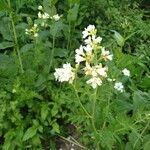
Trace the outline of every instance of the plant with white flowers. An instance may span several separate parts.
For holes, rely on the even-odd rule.
[[[38,11],[39,9],[38,15],[38,19],[41,19],[41,26],[46,27],[47,25],[47,23],[49,19],[55,21],[59,21],[62,16],[63,15],[54,14],[56,15],[51,16],[46,12],[44,10],[42,6],[38,6]]]
[[[32,27],[29,29],[25,29],[25,34],[35,37],[38,37],[38,33],[39,29],[37,24],[34,24],[33,27]]]
[[[103,86],[107,86],[111,87],[112,93],[117,90],[118,94],[125,92],[125,88],[122,81],[121,80],[122,74],[127,77],[131,76],[130,75],[130,71],[126,68],[121,71],[120,71],[118,75],[112,75],[110,64],[114,62],[112,62],[113,58],[113,54],[108,50],[104,47],[103,47],[101,43],[102,41],[102,37],[98,36],[97,35],[97,30],[94,25],[89,25],[82,33],[83,44],[80,45],[75,51],[75,67],[72,67],[70,63],[64,64],[62,68],[56,68],[55,71],[54,75],[56,80],[60,82],[68,82],[73,86],[74,92],[75,92],[81,108],[85,114],[87,118],[89,118],[91,128],[95,135],[94,135],[96,138],[98,131],[99,133],[97,125],[96,127],[95,117],[95,113],[96,113],[98,108],[96,109],[97,100],[98,94],[98,87]],[[77,86],[76,88],[77,81],[81,80],[80,79],[84,82],[86,86],[84,88],[88,87],[92,93],[92,103],[88,102],[92,108],[92,113],[87,107],[83,105],[79,95],[78,93],[85,95],[84,94],[84,93],[79,92]],[[91,93],[87,93],[87,97],[91,97]],[[106,92],[107,94],[107,89],[101,94],[108,95],[104,93]],[[108,104],[109,106],[109,101],[110,97],[106,100]],[[91,87],[94,89],[93,91],[89,88]],[[106,126],[104,122],[103,127]],[[98,144],[97,145],[97,149],[99,149]]]
[[[75,57],[76,69],[74,69],[74,71],[78,69],[82,70],[86,77],[88,77],[88,81],[87,79],[86,83],[93,87],[94,89],[98,87],[96,86],[101,86],[103,82],[104,79],[107,78],[108,66],[104,63],[107,61],[111,61],[113,57],[113,55],[107,50],[104,49],[106,48],[101,46],[102,37],[96,35],[97,31],[94,25],[89,25],[87,28],[86,27],[82,33],[83,35],[83,39],[84,41],[82,46],[81,44],[79,48],[75,50]],[[57,75],[56,73],[54,74],[56,79],[58,79],[59,74],[56,68]],[[62,74],[59,75],[62,76]]]

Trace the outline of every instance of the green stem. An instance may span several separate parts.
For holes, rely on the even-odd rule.
[[[96,100],[97,96],[96,98],[97,94],[97,87],[94,94],[93,104],[92,111],[92,118],[91,118],[93,129],[95,132],[96,134],[97,132],[97,130],[95,126],[95,112]]]
[[[68,29],[69,32],[67,45],[67,52],[69,49],[71,36],[71,26],[69,21],[69,31]]]
[[[75,92],[77,98],[82,109],[89,118],[93,118],[92,117],[87,111],[81,102],[80,98],[78,94],[78,92],[75,86],[73,84],[73,88]]]
[[[13,17],[12,12],[10,12],[9,16],[11,20],[12,28],[14,37],[15,49],[15,50],[17,54],[20,66],[21,73],[24,73],[22,61],[19,49],[18,41],[16,32],[15,25]],[[8,4],[11,9],[11,7],[10,0],[8,0]]]
[[[54,56],[54,52],[55,44],[55,36],[53,36],[52,49],[51,53],[50,54],[50,61],[48,69],[48,71],[49,73],[52,65],[52,64]]]

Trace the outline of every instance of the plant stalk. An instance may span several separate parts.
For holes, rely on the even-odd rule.
[[[87,111],[81,102],[80,98],[78,94],[78,92],[75,86],[73,84],[73,88],[75,92],[77,98],[82,109],[89,118],[93,118],[92,117]]]
[[[48,69],[48,73],[49,73],[53,62],[54,57],[54,53],[55,43],[55,36],[53,36],[52,49],[51,53],[50,54],[50,61]]]
[[[17,54],[20,66],[21,73],[24,73],[22,61],[19,49],[18,41],[16,32],[15,25],[12,13],[11,11],[9,14],[9,16],[11,20],[12,30],[14,38],[15,48],[14,48]],[[8,4],[11,9],[11,7],[10,0],[8,0]]]

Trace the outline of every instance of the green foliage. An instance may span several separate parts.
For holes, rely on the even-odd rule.
[[[88,149],[117,150],[138,150],[140,149],[149,150],[150,144],[150,121],[150,57],[149,49],[150,41],[150,21],[148,13],[142,2],[138,1],[116,0],[94,0],[96,1],[86,0],[23,0],[8,1],[1,0],[0,3],[0,111],[0,149],[6,150],[25,149],[38,150],[45,149],[59,149],[60,147],[58,140],[60,136],[66,137],[76,135],[80,137],[76,143],[80,149],[80,145]],[[84,78],[77,79],[74,88],[66,83],[60,84],[55,81],[53,74],[56,68],[60,67],[63,63],[68,62],[74,63],[74,51],[81,43],[82,30],[89,24],[95,24],[98,34],[102,36],[105,47],[113,53],[114,57],[112,63],[108,64],[110,69],[108,74],[111,78],[115,78],[122,81],[125,87],[125,92],[121,93],[115,92],[113,82],[104,81],[104,84],[98,88],[95,97],[95,91],[85,84]],[[38,6],[43,5],[43,11],[52,16],[56,14],[62,15],[58,21],[50,19],[44,21],[38,18]],[[35,23],[38,25],[38,38],[33,35],[25,34],[25,29],[31,29]],[[127,68],[131,71],[131,78],[122,77],[120,70]],[[68,128],[68,124],[74,127],[75,131],[70,132],[70,128]],[[95,98],[95,103],[94,116],[93,114],[93,102]],[[95,131],[91,122],[94,122],[96,130]],[[87,114],[93,115],[93,120]]]

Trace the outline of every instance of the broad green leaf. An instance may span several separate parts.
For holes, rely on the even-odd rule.
[[[56,21],[58,22],[54,22],[51,26],[51,28],[50,33],[53,34],[51,35],[55,37],[57,33],[58,33],[63,29],[64,25],[61,21]]]
[[[121,34],[114,30],[110,30],[113,32],[114,32],[114,38],[119,46],[122,47],[124,46],[125,40]]]
[[[13,42],[9,42],[5,41],[1,43],[0,44],[0,50],[1,50],[13,47],[14,45],[14,43]]]
[[[20,50],[22,52],[26,52],[34,48],[34,44],[30,43],[32,44],[27,44],[23,46]]]
[[[149,88],[150,90],[150,76],[145,76],[147,77],[144,77],[139,85],[139,86],[143,88],[147,88],[148,89]]]
[[[52,124],[53,129],[56,133],[60,133],[59,125],[55,122]]]
[[[67,18],[68,22],[75,22],[77,19],[78,14],[79,6],[78,4],[75,4],[73,8],[71,8],[68,12]]]
[[[44,120],[45,120],[48,114],[49,109],[47,104],[42,104],[41,111],[41,119]]]
[[[23,141],[26,141],[31,138],[36,134],[37,130],[37,127],[36,129],[33,125],[33,127],[28,128],[23,137]]]

